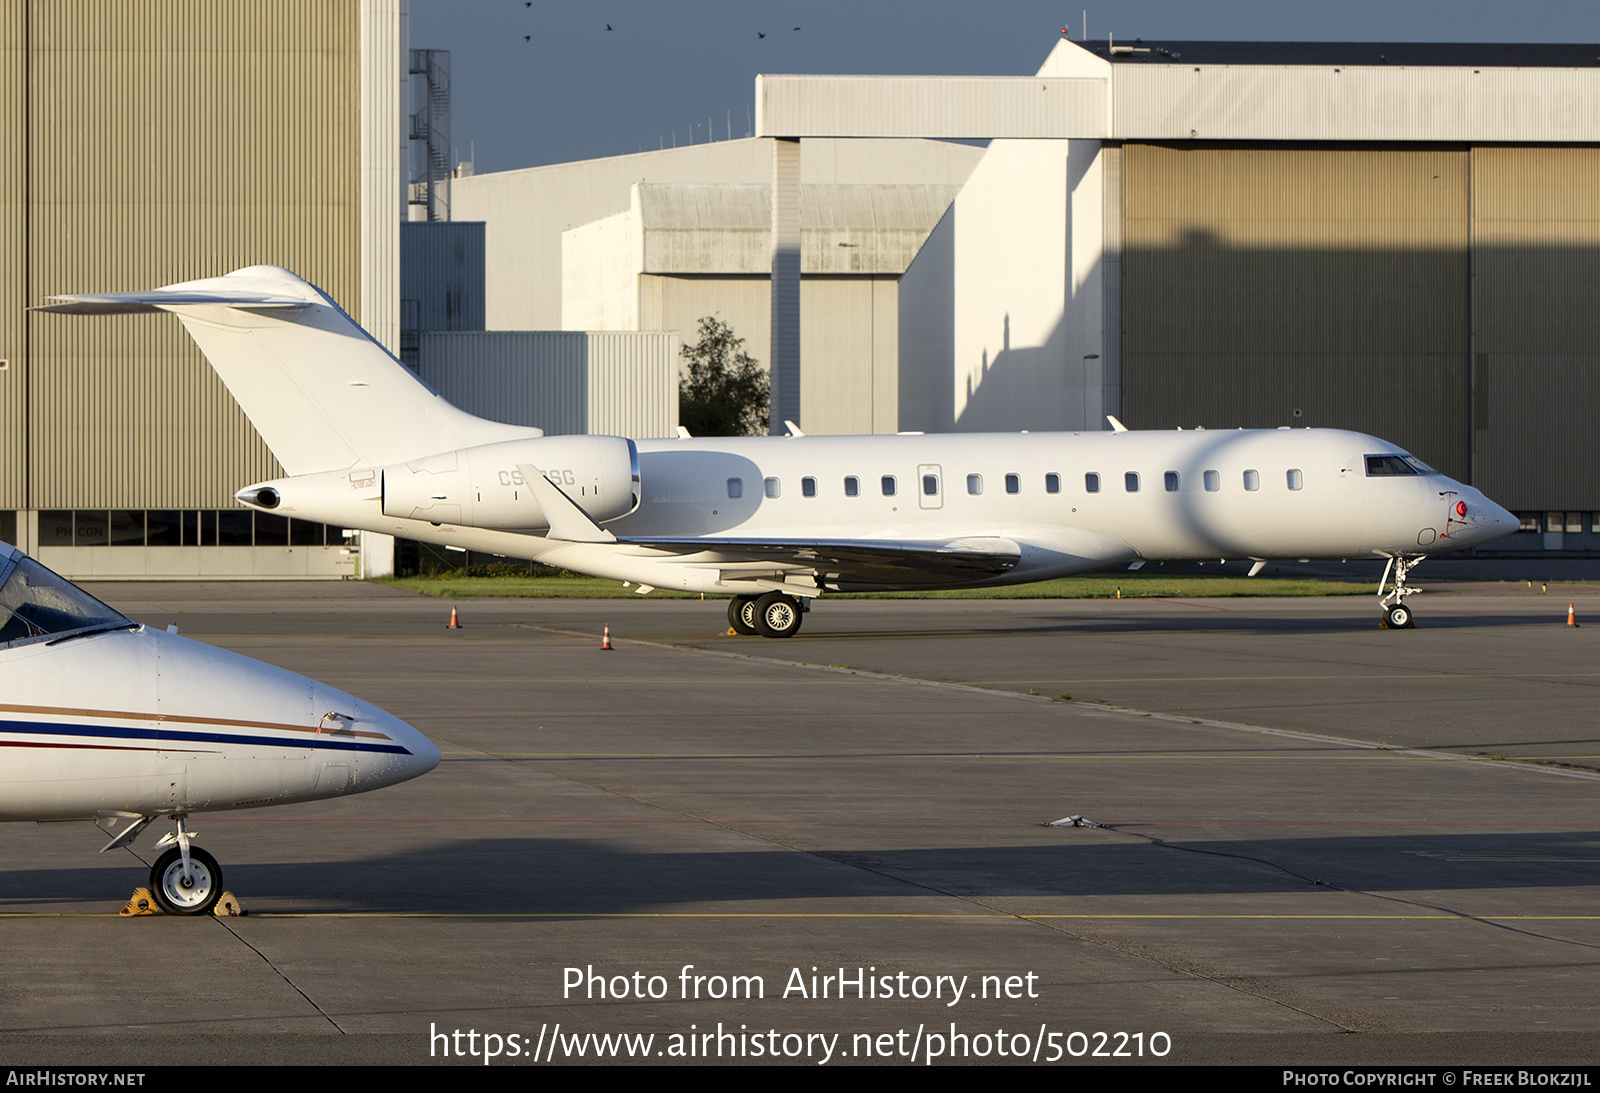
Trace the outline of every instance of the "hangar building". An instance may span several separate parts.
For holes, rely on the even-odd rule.
[[[27,312],[51,294],[148,288],[264,262],[288,267],[325,289],[384,343],[394,345],[397,326],[399,230],[403,200],[403,0],[283,0],[222,5],[174,0],[150,4],[1,2],[0,167],[11,182],[0,196],[0,535],[68,575],[333,576],[354,572],[356,545],[336,528],[252,514],[232,501],[239,485],[282,473],[261,440],[175,320],[156,314],[93,320]]]
[[[1134,428],[1339,426],[1384,436],[1521,513],[1530,532],[1502,541],[1513,547],[1579,549],[1599,544],[1600,450],[1588,433],[1600,401],[1600,310],[1591,301],[1600,278],[1600,46],[1209,43],[1062,43],[1034,78],[760,76],[756,131],[774,140],[774,179],[790,178],[812,138],[994,138],[969,179],[900,280],[899,428],[945,430],[1100,428],[1107,412]],[[792,393],[800,374],[774,334],[774,389]],[[796,186],[779,181],[774,209],[797,203]],[[794,289],[773,279],[774,317]],[[784,230],[774,215],[773,253]]]

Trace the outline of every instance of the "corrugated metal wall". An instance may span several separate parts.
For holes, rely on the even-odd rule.
[[[26,211],[28,194],[26,164],[27,126],[15,123],[21,116],[20,107],[5,114],[11,123],[0,126],[0,176],[11,181],[0,189],[0,357],[7,365],[0,373],[0,508],[25,508],[31,434],[28,426],[27,409],[31,371],[28,363],[24,288],[27,257]],[[28,54],[26,49],[27,5],[14,1],[0,6],[0,102],[22,104],[27,100]]]
[[[679,337],[673,332],[494,332],[425,332],[420,336],[418,375],[461,409],[491,420],[540,428],[550,435],[590,434],[635,437],[670,437],[676,432]]]
[[[0,6],[0,28],[11,64],[0,86],[8,122],[0,156],[25,185],[9,189],[0,245],[0,357],[23,358],[31,402],[31,472],[23,483],[7,450],[0,506],[26,508],[227,506],[238,484],[282,473],[177,322],[162,315],[95,320],[53,315],[29,315],[26,330],[9,316],[53,293],[145,288],[264,262],[289,267],[327,290],[353,314],[360,314],[359,72],[358,5],[354,0],[262,0],[220,6],[195,0],[126,5],[13,0]],[[18,189],[27,195],[23,226],[15,226]]]
[[[401,223],[400,271],[401,323],[402,330],[455,331],[485,330],[485,224],[481,222],[422,221]]]
[[[1122,362],[1124,421],[1133,428],[1324,426],[1363,430],[1395,441],[1454,477],[1468,476],[1466,420],[1469,347],[1469,154],[1464,148],[1238,148],[1128,144],[1123,147]]]
[[[678,423],[678,380],[680,337],[676,332],[590,332],[588,338],[588,429],[589,434],[647,438],[675,436]]]
[[[1587,147],[1473,149],[1474,482],[1502,504],[1519,510],[1600,509],[1600,445],[1594,436],[1600,409],[1600,149]]]

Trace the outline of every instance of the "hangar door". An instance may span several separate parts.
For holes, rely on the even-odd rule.
[[[1122,153],[1122,418],[1132,428],[1318,426],[1357,429],[1393,440],[1453,477],[1468,475],[1470,200],[1468,149],[1444,147],[1414,149],[1368,146],[1234,146],[1127,144]]]

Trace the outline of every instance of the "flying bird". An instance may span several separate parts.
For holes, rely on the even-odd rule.
[[[763,39],[767,36],[763,33],[758,31],[758,39]]]

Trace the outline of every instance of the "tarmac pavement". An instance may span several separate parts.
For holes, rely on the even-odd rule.
[[[585,1060],[768,1062],[1147,1062],[1512,1064],[1592,1062],[1600,993],[1596,729],[1600,598],[1586,587],[1436,589],[1417,599],[1418,629],[1380,632],[1370,599],[822,602],[790,641],[723,637],[723,603],[688,601],[460,601],[463,630],[446,631],[449,603],[359,584],[103,584],[93,591],[136,618],[303,672],[374,701],[432,736],[445,759],[432,775],[384,791],[322,803],[198,817],[193,824],[250,915],[210,921],[114,915],[153,857],[145,846],[98,857],[101,834],[88,824],[12,825],[0,850],[0,1049],[8,1063],[354,1062],[483,1064],[484,1043],[498,1043],[497,1066]],[[1563,627],[1568,599],[1596,626]],[[1094,826],[1045,826],[1078,815]],[[597,650],[606,622],[616,649]]]

